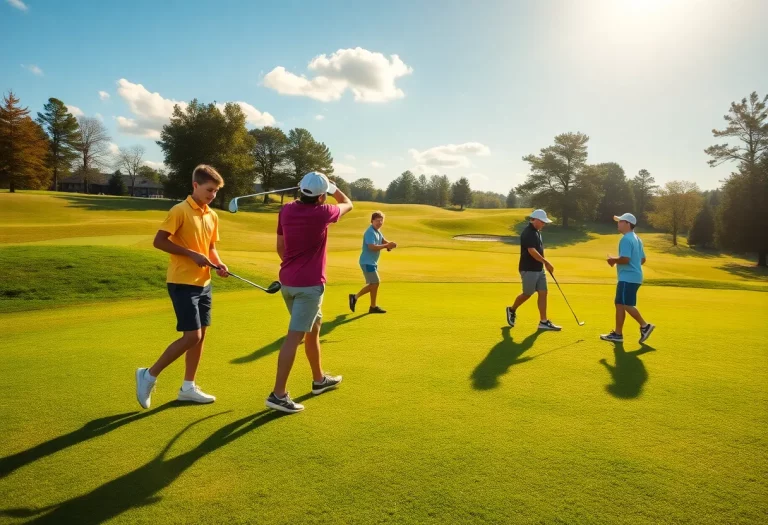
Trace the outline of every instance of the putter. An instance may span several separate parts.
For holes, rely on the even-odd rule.
[[[266,288],[261,286],[251,281],[232,273],[228,271],[227,272],[228,275],[244,282],[269,294],[274,294],[281,290],[281,284],[278,280],[273,282]],[[221,268],[211,263],[211,267],[219,271]]]
[[[579,321],[578,318],[575,313],[568,301],[557,280],[554,276],[552,272],[548,272],[556,284],[562,295],[565,301],[573,315],[576,321],[579,326],[583,326],[585,325],[585,321]]]
[[[229,203],[229,211],[232,213],[236,213],[238,210],[238,200],[240,199],[254,197],[268,194],[279,193],[298,189],[298,186],[294,187],[282,189],[263,192],[247,195],[239,196],[232,199]]]

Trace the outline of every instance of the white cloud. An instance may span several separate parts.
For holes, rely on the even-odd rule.
[[[325,119],[325,116],[320,114],[316,115],[315,115],[314,119],[320,121]]]
[[[343,175],[354,174],[358,171],[354,167],[340,163],[334,162],[334,174]]]
[[[94,114],[95,118],[96,118],[102,122],[104,121],[103,116],[103,115],[99,113],[96,113]]]
[[[264,77],[264,85],[284,95],[304,96],[325,102],[339,100],[344,92],[348,89],[353,93],[356,102],[383,102],[403,98],[406,94],[394,84],[396,79],[411,74],[413,69],[405,64],[397,55],[392,55],[388,58],[381,53],[374,52],[358,47],[353,49],[340,49],[329,57],[324,54],[318,56],[308,63],[308,69],[317,75],[311,79],[288,72],[283,66],[276,67]]]
[[[371,167],[376,168],[384,168],[385,166],[386,165],[382,163],[377,161],[372,161],[370,164]]]
[[[100,100],[104,101],[110,99],[110,97],[111,97],[109,93],[105,91],[100,91],[98,92],[100,99]]]
[[[473,142],[457,145],[452,144],[434,147],[420,152],[415,149],[410,149],[409,153],[420,168],[425,170],[431,168],[429,171],[434,172],[439,168],[450,168],[467,167],[471,166],[469,155],[484,156],[490,155],[490,149],[481,143]]]
[[[345,154],[345,159],[348,160],[352,161],[356,160],[356,158],[355,156],[351,154],[347,154],[346,156]]]
[[[70,113],[75,117],[80,117],[85,115],[83,111],[78,107],[73,105],[66,105],[67,109],[69,113]]]
[[[32,73],[37,76],[43,76],[44,74],[43,70],[39,67],[37,65],[31,64],[29,65],[21,64],[21,67]]]
[[[128,105],[133,117],[120,116],[116,118],[119,129],[123,132],[159,140],[162,127],[167,124],[173,113],[173,109],[176,104],[183,110],[189,105],[185,102],[165,98],[157,92],[151,92],[142,85],[133,83],[123,78],[117,81],[119,95]],[[246,102],[238,101],[234,103],[239,105],[246,116],[247,123],[255,127],[271,126],[276,123],[275,118],[267,112],[262,112]],[[215,105],[222,110],[226,107],[223,102]]]
[[[117,155],[119,152],[119,147],[116,143],[110,142],[109,145],[109,150],[112,155]]]
[[[13,7],[23,11],[28,11],[28,6],[21,0],[7,0],[7,3]]]
[[[153,169],[158,170],[165,170],[166,168],[164,163],[162,162],[158,162],[146,160],[143,163],[143,164]]]
[[[159,139],[162,126],[167,123],[173,112],[174,105],[178,104],[183,110],[188,105],[184,102],[165,98],[156,92],[152,93],[140,84],[135,84],[123,78],[117,81],[119,95],[127,103],[130,110],[136,118],[129,118],[121,116],[117,117],[118,128],[123,132],[155,139]]]
[[[269,113],[267,112],[262,113],[253,106],[245,102],[238,101],[234,103],[239,105],[246,116],[247,123],[255,127],[273,126],[277,120]],[[217,103],[215,107],[219,108],[223,113],[225,107],[225,103]]]
[[[471,181],[488,181],[489,177],[481,173],[479,173],[474,172],[466,175],[464,176]]]

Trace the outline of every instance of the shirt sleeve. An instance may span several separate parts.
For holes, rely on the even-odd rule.
[[[625,236],[620,240],[619,247],[619,257],[631,257],[632,253],[632,243],[629,238]]]
[[[537,244],[534,232],[528,229],[526,229],[521,236],[521,249],[536,248]]]
[[[174,206],[168,213],[164,221],[160,224],[159,230],[167,232],[173,235],[178,231],[182,224],[184,216],[177,206]]]
[[[339,221],[340,215],[340,210],[338,206],[325,204],[324,207],[327,214],[326,219],[327,224],[335,223]]]
[[[365,231],[364,238],[364,242],[366,245],[371,244],[378,244],[378,239],[375,230],[369,229]]]
[[[278,236],[283,236],[282,218],[283,212],[284,207],[279,213],[278,215],[278,219],[277,230],[276,232]]]

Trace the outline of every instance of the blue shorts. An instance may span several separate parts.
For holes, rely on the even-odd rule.
[[[177,323],[176,330],[182,332],[199,330],[202,327],[210,326],[211,321],[212,292],[210,283],[205,287],[183,284],[167,283],[168,290],[177,319]]]
[[[615,302],[617,304],[635,307],[637,304],[637,294],[641,284],[639,283],[631,283],[623,281],[619,281],[617,284]]]

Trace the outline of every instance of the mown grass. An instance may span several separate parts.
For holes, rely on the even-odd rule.
[[[219,398],[212,406],[183,406],[174,402],[184,363],[177,362],[161,375],[151,411],[140,411],[134,397],[133,370],[150,364],[176,335],[174,315],[164,287],[166,255],[151,248],[151,239],[171,202],[25,193],[0,195],[0,261],[6,273],[0,284],[0,357],[0,523],[628,523],[762,523],[768,512],[768,337],[761,328],[768,317],[768,294],[729,288],[768,290],[768,276],[743,258],[672,247],[666,235],[642,232],[649,257],[639,307],[658,328],[646,346],[637,344],[637,326],[628,320],[626,344],[616,347],[597,338],[612,327],[615,272],[604,261],[605,252],[615,252],[618,236],[603,230],[543,233],[560,283],[585,327],[578,328],[555,286],[551,284],[549,316],[565,328],[560,333],[537,333],[534,303],[522,306],[516,328],[505,327],[504,309],[519,292],[516,245],[455,241],[456,232],[509,235],[527,210],[468,210],[459,213],[427,207],[358,203],[353,214],[332,227],[322,340],[324,367],[345,377],[341,389],[316,398],[309,395],[310,374],[303,355],[299,355],[288,387],[308,408],[298,416],[282,417],[262,409],[273,383],[276,358],[288,320],[280,296],[268,296],[233,280],[214,280],[214,316],[197,382]],[[278,274],[274,243],[275,213],[222,213],[221,252],[233,271],[267,282]],[[381,258],[383,316],[365,315],[366,297],[355,315],[346,310],[346,296],[361,287],[357,256],[369,213],[380,206],[388,215],[384,233],[401,246]]]
[[[612,285],[568,285],[569,300],[587,326],[578,328],[561,298],[552,296],[551,317],[565,326],[561,333],[537,333],[534,304],[524,305],[515,329],[504,328],[504,308],[518,292],[518,284],[408,284],[382,286],[381,303],[390,310],[384,317],[349,313],[345,305],[350,286],[328,287],[323,334],[325,368],[346,377],[340,390],[315,398],[307,394],[311,378],[303,355],[299,355],[288,387],[308,408],[301,415],[284,417],[263,411],[263,401],[272,386],[277,352],[288,318],[279,298],[248,290],[214,295],[214,318],[197,382],[219,397],[213,406],[182,406],[172,403],[181,380],[181,361],[161,375],[151,411],[140,411],[134,399],[133,368],[148,365],[173,337],[174,319],[167,299],[119,302],[7,314],[0,365],[3,432],[0,453],[0,519],[7,523],[185,523],[542,523],[760,523],[768,509],[768,440],[767,343],[764,331],[752,329],[765,319],[765,294],[740,291],[649,287],[641,292],[642,312],[660,326],[646,346],[637,345],[637,327],[627,324],[628,341],[619,348],[596,338],[612,325]]]

